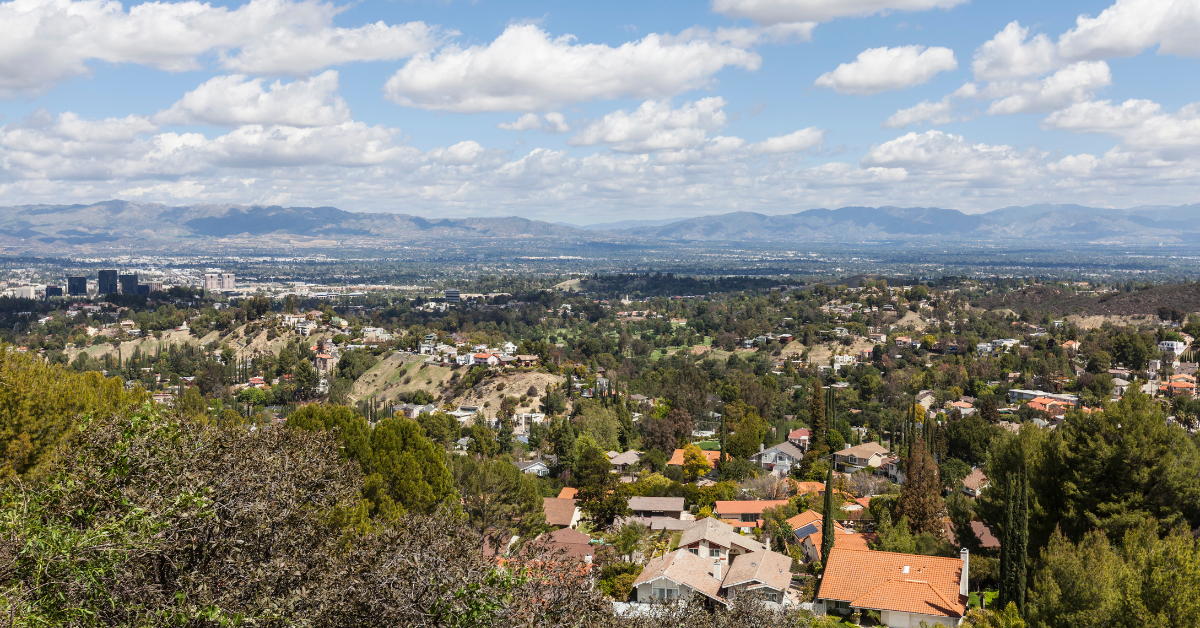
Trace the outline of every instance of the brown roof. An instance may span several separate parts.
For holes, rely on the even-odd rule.
[[[791,572],[792,558],[784,554],[767,550],[759,552],[753,552],[735,557],[729,570],[723,581],[723,586],[727,587],[745,584],[749,584],[748,588],[757,588],[757,585],[764,585],[779,591],[784,591],[789,588],[791,581]]]
[[[976,468],[962,480],[964,486],[973,490],[979,491],[981,487],[988,483],[988,479],[983,470]]]
[[[653,497],[635,496],[629,498],[628,503],[630,509],[636,511],[683,511],[685,500],[683,497]]]
[[[887,448],[876,442],[869,442],[835,452],[837,456],[848,456],[853,455],[857,458],[869,459],[873,455],[877,454],[882,456],[888,452]]]
[[[736,545],[749,551],[760,551],[766,548],[763,544],[738,534],[732,525],[713,518],[705,518],[695,522],[683,532],[678,543],[678,547],[685,547],[702,540],[727,548],[731,548]]]
[[[713,599],[725,603],[719,594],[723,582],[714,577],[712,571],[713,563],[712,559],[695,555],[686,550],[677,550],[649,562],[635,581],[633,587],[663,577],[680,584],[684,584]]]
[[[547,524],[554,526],[558,526],[569,527],[573,521],[576,507],[576,499],[548,498],[543,498],[543,506]]]
[[[591,542],[591,536],[570,528],[561,528],[550,533],[548,536],[551,541],[558,543],[579,543],[586,544]]]
[[[577,489],[572,487],[563,487],[558,495],[558,499],[574,499],[577,493]]]
[[[959,593],[963,564],[961,559],[860,550],[835,547],[826,566],[818,598],[848,602],[852,607],[914,613],[950,617],[960,617],[965,613],[967,598]]]

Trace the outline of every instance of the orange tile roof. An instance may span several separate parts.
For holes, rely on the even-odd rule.
[[[557,498],[562,499],[574,499],[577,493],[577,489],[570,487],[565,487],[561,489],[561,490],[557,497]]]
[[[798,492],[803,494],[812,493],[819,493],[824,491],[824,483],[820,482],[799,481],[795,483]]]
[[[766,509],[788,504],[788,500],[753,500],[719,501],[715,502],[714,512],[721,516],[736,514],[760,514]]]
[[[684,464],[684,449],[675,449],[667,465],[680,466]],[[720,452],[716,451],[702,450],[706,457],[708,458],[710,465],[715,467],[720,458]]]
[[[825,570],[817,598],[849,602],[852,607],[913,613],[949,617],[960,617],[965,613],[967,598],[960,594],[960,580],[963,566],[962,559],[914,555],[854,549],[835,546]]]

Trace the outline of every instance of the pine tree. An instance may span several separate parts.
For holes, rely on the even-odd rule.
[[[833,511],[834,510],[833,497],[832,470],[829,470],[825,486],[824,506],[823,510],[822,531],[821,559],[823,565],[827,565],[830,555],[835,543],[835,529]]]

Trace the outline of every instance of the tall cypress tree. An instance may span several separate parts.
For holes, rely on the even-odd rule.
[[[816,447],[825,442],[826,432],[826,411],[823,397],[825,393],[821,390],[819,381],[814,383],[814,387],[810,397],[810,415],[812,423],[811,445]]]
[[[827,478],[825,486],[824,506],[823,511],[822,532],[821,558],[823,566],[828,564],[830,553],[834,547],[835,541],[835,527],[833,515],[833,500],[832,469],[827,474]]]
[[[1028,549],[1028,482],[1023,468],[1019,473],[1018,479],[1019,489],[1018,516],[1016,535],[1017,542],[1014,549],[1015,553],[1014,560],[1015,564],[1014,575],[1014,597],[1019,611],[1024,617],[1025,611]]]

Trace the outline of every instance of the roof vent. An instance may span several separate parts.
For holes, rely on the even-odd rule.
[[[905,574],[909,574],[910,572],[910,566],[904,566],[901,573]]]

